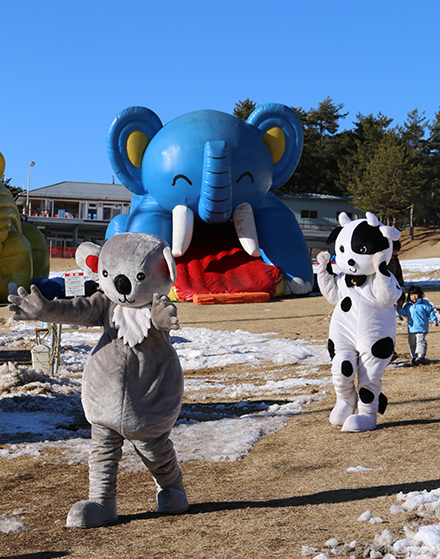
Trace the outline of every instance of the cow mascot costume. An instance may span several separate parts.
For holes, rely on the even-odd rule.
[[[327,240],[327,244],[335,243],[336,264],[342,273],[333,275],[329,252],[318,253],[318,283],[321,293],[335,308],[331,320],[328,344],[332,365],[332,378],[336,394],[336,404],[330,415],[330,424],[342,426],[342,431],[361,432],[376,429],[377,412],[384,413],[387,401],[381,392],[382,376],[393,355],[396,330],[396,314],[394,306],[403,293],[396,279],[387,269],[392,253],[392,242],[400,239],[400,233],[396,228],[383,225],[373,213],[366,212],[366,219],[351,220],[345,212],[339,215],[340,226],[333,231]],[[356,371],[358,375],[356,388],[355,381]]]
[[[115,521],[117,517],[116,498],[116,478],[124,439],[130,440],[141,459],[153,476],[157,487],[158,513],[181,513],[189,507],[174,449],[169,434],[179,414],[183,395],[183,376],[178,357],[170,342],[169,331],[178,328],[176,309],[166,295],[175,279],[176,267],[169,246],[158,236],[141,233],[122,233],[107,240],[102,247],[89,242],[81,243],[76,252],[77,263],[91,279],[99,280],[100,289],[90,297],[78,297],[71,300],[46,300],[34,285],[29,295],[21,286],[16,296],[9,295],[14,320],[34,320],[90,326],[103,326],[103,334],[89,357],[83,376],[82,401],[86,416],[92,427],[89,461],[89,500],[79,501],[72,506],[67,517],[67,526],[85,528],[99,526]]]

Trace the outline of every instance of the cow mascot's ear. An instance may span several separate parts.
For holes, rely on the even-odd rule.
[[[75,258],[78,265],[89,278],[95,281],[98,281],[99,277],[98,271],[99,257],[101,250],[100,246],[90,242],[85,242],[78,246],[76,251]]]
[[[401,235],[400,231],[394,227],[382,224],[374,214],[370,212],[366,212],[366,216],[368,224],[375,227],[379,227],[380,231],[385,238],[391,241],[396,241],[400,239]]]
[[[273,165],[273,179],[271,191],[275,190],[284,184],[290,177],[293,173],[298,163],[301,156],[303,144],[303,128],[299,117],[294,111],[285,105],[275,103],[271,103],[257,107],[248,118],[246,122],[251,125],[259,129],[268,148],[271,154]]]
[[[338,218],[340,225],[333,230],[329,235],[326,241],[326,245],[330,245],[335,242],[343,227],[352,221],[349,217],[345,212],[341,212],[338,217]]]
[[[107,141],[108,155],[113,169],[123,185],[135,194],[142,195],[146,193],[142,183],[142,158],[149,143],[155,135],[162,127],[162,123],[158,116],[151,110],[143,107],[129,107],[118,114],[111,125],[108,134]]]

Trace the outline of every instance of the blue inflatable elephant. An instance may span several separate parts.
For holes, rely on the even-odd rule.
[[[213,247],[216,243],[207,241],[207,230],[211,225],[220,243],[223,235],[220,225],[233,227],[243,250],[252,258],[282,270],[284,277],[284,294],[306,294],[312,290],[313,274],[309,252],[300,228],[293,213],[272,193],[287,181],[296,168],[302,152],[303,134],[301,122],[296,113],[287,106],[279,104],[266,104],[256,108],[246,121],[222,112],[211,110],[202,110],[189,113],[175,119],[163,126],[157,114],[144,107],[130,107],[118,114],[110,127],[108,135],[108,151],[111,164],[118,178],[133,194],[130,213],[116,216],[109,225],[106,238],[118,233],[131,231],[157,234],[169,243],[178,264],[190,247],[200,242]],[[197,224],[203,224],[201,239],[196,239]]]

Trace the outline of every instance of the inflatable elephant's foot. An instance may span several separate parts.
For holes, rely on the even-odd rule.
[[[157,503],[158,505],[157,512],[164,514],[177,514],[182,513],[188,509],[189,505],[183,483],[176,487],[167,487],[159,490],[157,494]]]
[[[307,281],[305,282],[301,278],[297,277],[293,277],[290,281],[285,281],[285,295],[306,295],[312,291],[312,287],[311,283]]]
[[[88,528],[101,526],[112,523],[117,519],[116,498],[105,499],[98,501],[91,501],[89,500],[79,501],[72,506],[68,514],[66,524],[67,527],[71,527]]]
[[[354,395],[347,400],[338,398],[335,406],[330,414],[329,419],[330,423],[335,426],[342,426],[345,422],[348,417],[354,414],[357,404],[357,395],[355,392]]]
[[[342,427],[342,431],[347,432],[363,432],[373,430],[376,428],[377,422],[377,414],[364,414],[359,413],[354,415],[349,416],[345,421]]]

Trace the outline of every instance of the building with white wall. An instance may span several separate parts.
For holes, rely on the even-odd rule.
[[[91,241],[99,244],[103,242],[108,224],[116,215],[129,213],[132,193],[121,184],[85,183],[67,181],[29,191],[30,211],[26,218],[37,226],[42,231],[53,254],[64,253],[70,256],[82,241]],[[301,193],[297,194],[279,195],[280,199],[289,207],[294,214],[304,234],[312,256],[320,250],[328,248],[325,242],[329,234],[338,224],[338,216],[343,210],[353,219],[364,217],[363,213],[354,209],[353,200],[347,196],[337,196]],[[22,192],[16,199],[17,206],[26,207],[26,192]]]

